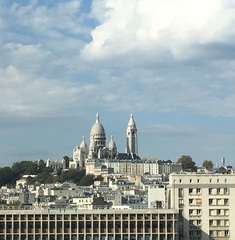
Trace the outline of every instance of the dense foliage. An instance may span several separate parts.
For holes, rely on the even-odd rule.
[[[210,160],[205,160],[203,163],[203,167],[207,169],[208,170],[213,170],[213,168],[214,166],[212,161]]]
[[[87,186],[93,184],[95,179],[93,175],[86,175],[84,170],[74,169],[70,169],[66,171],[62,171],[62,169],[57,170],[56,173],[52,168],[46,167],[45,161],[41,160],[39,162],[31,161],[23,161],[14,163],[11,167],[4,167],[0,168],[0,186],[7,185],[14,185],[17,179],[20,179],[24,175],[38,175],[35,177],[28,177],[28,182],[31,184],[39,183],[39,184],[43,183],[68,182],[73,182],[79,185]]]
[[[191,156],[187,155],[183,155],[176,161],[182,165],[183,172],[184,171],[196,171],[197,169],[196,163],[193,161]]]

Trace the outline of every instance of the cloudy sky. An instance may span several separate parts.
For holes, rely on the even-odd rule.
[[[70,155],[74,146],[79,143],[84,134],[88,140],[90,128],[94,121],[96,112],[99,111],[108,137],[114,135],[120,151],[124,150],[126,126],[130,113],[134,114],[139,131],[139,148],[141,156],[156,156],[162,159],[176,159],[183,154],[190,154],[198,164],[207,158],[219,163],[221,157],[225,156],[228,163],[235,163],[235,0],[229,0],[71,0],[0,0],[0,164],[7,165],[17,160],[34,159],[61,158],[64,154]]]

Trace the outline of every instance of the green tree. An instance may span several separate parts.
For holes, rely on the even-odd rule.
[[[97,181],[101,181],[101,183],[104,179],[103,176],[99,175],[94,179]]]
[[[39,160],[38,165],[38,172],[41,172],[45,167],[46,169],[46,164],[44,160]]]
[[[52,175],[53,169],[49,167],[44,168],[41,172],[40,172],[35,180],[36,181],[40,183],[51,183],[55,182],[55,180],[53,176]]]
[[[73,182],[77,184],[79,183],[81,179],[85,176],[85,172],[84,170],[70,169],[68,171],[64,171],[63,173],[63,170],[59,176],[59,180],[60,182],[64,182],[68,181],[69,182]]]
[[[89,186],[93,184],[94,183],[94,179],[95,179],[94,175],[87,175],[83,177],[82,177],[81,181],[79,183],[80,186]]]
[[[179,162],[182,166],[182,170],[185,171],[196,171],[197,169],[197,167],[194,161],[193,161],[191,156],[187,155],[182,155],[177,161],[178,164]]]
[[[212,164],[214,163],[210,160],[205,160],[202,165],[202,166],[208,170],[213,170],[214,165]]]
[[[63,182],[67,181],[72,182],[83,185],[91,185],[94,181],[94,176],[85,176],[85,170],[75,169],[70,169],[67,171],[57,170],[57,174],[54,174],[53,169],[49,167],[46,167],[45,161],[41,160],[39,162],[29,161],[24,161],[13,163],[12,167],[8,167],[0,168],[0,186],[7,185],[14,185],[17,179],[18,179],[24,175],[38,175],[34,178],[28,176],[28,180],[30,184],[39,183],[54,183],[59,181]],[[69,161],[69,157],[65,157],[66,161]]]
[[[4,168],[0,168],[0,186],[6,185],[10,185],[14,184],[16,180],[16,176],[15,174],[10,167],[2,167]]]
[[[20,161],[22,162],[17,162],[12,165],[12,169],[15,174],[17,177],[18,178],[22,176],[23,175],[34,175],[38,174],[38,166],[36,162],[30,161]]]

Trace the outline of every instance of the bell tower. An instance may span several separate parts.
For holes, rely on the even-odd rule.
[[[128,124],[127,130],[126,133],[127,143],[126,150],[128,154],[134,154],[138,155],[138,150],[137,133],[137,129],[135,121],[133,115],[131,114]]]

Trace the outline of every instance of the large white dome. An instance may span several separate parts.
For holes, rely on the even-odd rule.
[[[94,137],[99,137],[97,138],[101,137],[105,138],[105,131],[103,126],[100,121],[99,114],[97,113],[96,117],[96,121],[92,127],[90,133],[90,135]]]

